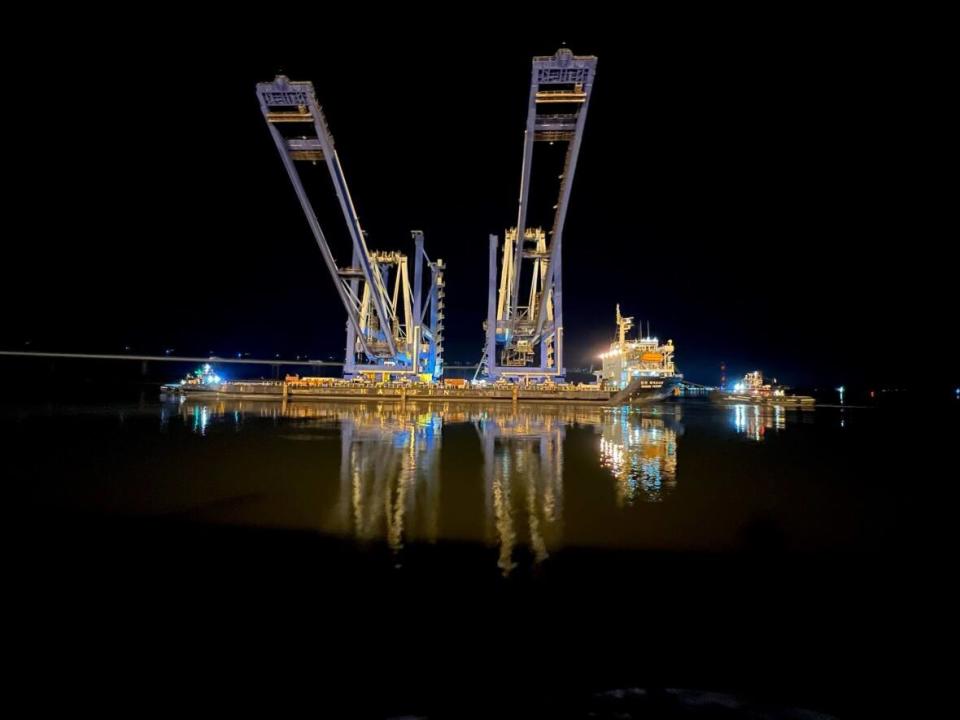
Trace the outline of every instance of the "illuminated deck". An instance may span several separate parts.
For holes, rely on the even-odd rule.
[[[456,388],[439,385],[411,385],[396,383],[356,384],[345,382],[317,387],[308,387],[301,383],[289,383],[270,381],[231,382],[207,389],[191,389],[180,392],[190,397],[205,398],[314,401],[387,401],[396,402],[419,401],[463,401],[521,403],[557,403],[612,404],[614,392],[581,386],[565,386],[550,388],[515,385]]]

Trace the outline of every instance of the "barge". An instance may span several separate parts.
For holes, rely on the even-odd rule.
[[[424,401],[464,401],[522,403],[569,403],[603,405],[618,405],[626,401],[621,394],[587,384],[533,383],[526,385],[509,382],[460,386],[449,386],[443,383],[360,382],[326,378],[289,378],[282,381],[235,381],[203,386],[167,386],[167,395],[188,395],[195,398],[295,401],[366,401],[389,402]]]
[[[384,402],[439,401],[582,404],[609,406],[658,402],[678,394],[682,377],[675,369],[673,360],[674,346],[670,340],[662,344],[654,336],[627,340],[626,335],[634,319],[623,317],[617,305],[618,337],[603,356],[603,368],[597,383],[571,383],[551,381],[473,381],[451,378],[429,383],[416,376],[367,371],[349,379],[287,375],[285,380],[225,381],[207,364],[177,384],[164,385],[161,392],[168,396],[188,396],[209,399]]]

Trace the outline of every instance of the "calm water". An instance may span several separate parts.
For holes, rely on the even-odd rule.
[[[930,552],[909,550],[916,537],[904,523],[911,507],[930,506],[950,473],[930,467],[929,457],[950,447],[931,435],[957,418],[918,410],[729,408],[691,400],[638,409],[456,405],[398,405],[160,402],[145,394],[139,403],[0,405],[0,430],[15,533],[9,547],[22,573],[12,585],[25,597],[29,649],[45,664],[48,648],[71,636],[70,648],[101,647],[108,632],[120,670],[149,685],[149,697],[169,692],[160,646],[205,678],[211,657],[262,673],[284,658],[320,711],[332,698],[380,717],[424,716],[439,703],[454,717],[543,716],[592,716],[518,711],[523,703],[566,710],[614,688],[651,687],[731,691],[782,706],[814,707],[845,718],[889,705],[879,688],[902,687],[903,646],[927,610]],[[152,675],[127,658],[155,665]]]
[[[874,448],[887,429],[874,410],[818,408],[815,412],[750,406],[716,407],[703,402],[677,402],[638,409],[554,407],[512,409],[509,405],[429,404],[388,405],[179,401],[98,407],[55,405],[4,411],[3,434],[12,440],[9,458],[27,480],[31,505],[37,512],[84,517],[154,517],[183,519],[192,523],[298,529],[389,547],[402,568],[407,545],[449,540],[487,549],[489,566],[506,576],[547,562],[564,548],[606,548],[719,552],[758,548],[787,551],[883,549],[897,520],[898,486],[890,457],[878,460]]]

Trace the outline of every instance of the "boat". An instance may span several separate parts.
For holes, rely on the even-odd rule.
[[[810,396],[790,394],[787,388],[776,383],[766,383],[760,369],[746,373],[742,381],[736,383],[732,390],[718,390],[711,393],[709,398],[714,402],[725,404],[756,404],[808,407],[815,406],[815,399]]]
[[[161,385],[161,394],[168,395],[176,395],[191,394],[199,392],[209,393],[218,391],[221,386],[222,380],[208,362],[178,382]]]
[[[623,317],[618,304],[616,310],[617,338],[610,346],[609,350],[601,355],[602,369],[599,374],[600,386],[613,392],[613,402],[649,403],[659,401],[678,394],[683,377],[676,369],[673,358],[675,350],[672,339],[662,344],[657,337],[648,335],[628,340],[627,334],[634,324],[634,317]]]

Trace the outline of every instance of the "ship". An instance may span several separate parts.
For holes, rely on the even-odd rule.
[[[618,304],[616,310],[617,338],[610,346],[609,350],[601,355],[602,369],[599,373],[599,381],[602,387],[612,391],[615,405],[618,398],[633,403],[646,403],[660,401],[679,393],[683,376],[676,371],[673,357],[675,350],[672,339],[662,344],[658,338],[648,335],[630,340],[626,336],[634,324],[634,317],[623,317]]]
[[[746,374],[742,381],[735,383],[732,390],[718,390],[711,393],[709,398],[714,402],[725,404],[761,404],[791,406],[812,408],[815,404],[815,399],[810,396],[789,394],[789,389],[774,382],[770,383],[765,382],[763,375],[759,369]]]

